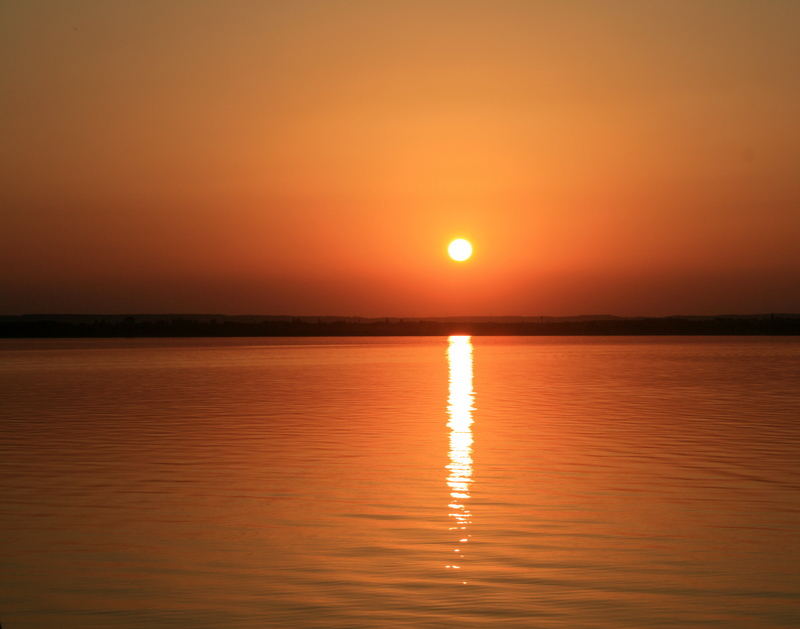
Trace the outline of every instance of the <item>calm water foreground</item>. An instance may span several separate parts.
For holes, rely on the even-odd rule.
[[[800,338],[481,338],[445,338],[0,341],[0,620],[4,629],[56,628],[469,627],[798,627],[800,619]]]

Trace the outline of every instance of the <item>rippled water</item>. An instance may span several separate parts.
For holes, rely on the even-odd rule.
[[[772,338],[453,338],[2,341],[0,345],[0,557],[0,621],[5,629],[50,628],[473,627],[800,627],[800,339]]]

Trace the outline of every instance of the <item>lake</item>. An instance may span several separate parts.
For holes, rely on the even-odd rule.
[[[394,338],[0,340],[0,551],[0,620],[4,629],[333,627],[344,628],[524,627],[529,628],[796,627],[800,619],[800,337],[422,337]]]

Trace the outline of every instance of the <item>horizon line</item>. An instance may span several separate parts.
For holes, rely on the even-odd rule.
[[[569,314],[552,315],[542,314],[502,314],[434,315],[363,315],[351,314],[347,315],[337,314],[297,314],[241,313],[237,314],[205,312],[143,312],[44,312],[0,313],[0,318],[79,317],[210,317],[237,318],[246,317],[250,318],[311,319],[413,320],[478,319],[573,319],[577,318],[618,319],[693,318],[758,317],[800,317],[800,312],[761,311],[755,312],[723,312],[710,314],[680,313],[661,315],[647,315],[643,314],[623,315],[603,313]]]

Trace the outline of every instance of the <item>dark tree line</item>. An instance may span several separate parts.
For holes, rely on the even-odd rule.
[[[0,337],[7,338],[152,337],[227,337],[260,336],[442,336],[458,334],[483,335],[800,335],[800,316],[791,315],[637,318],[614,318],[579,320],[543,319],[539,321],[482,321],[478,322],[416,319],[332,319],[286,318],[281,320],[253,317],[141,316],[93,316],[66,317],[26,316],[0,318]]]

